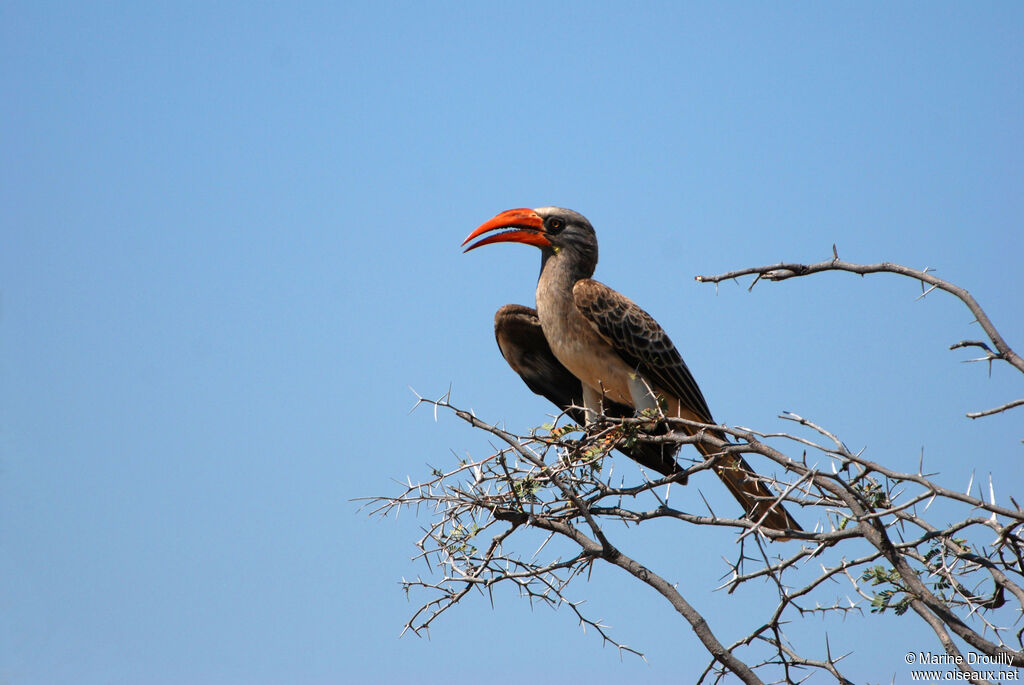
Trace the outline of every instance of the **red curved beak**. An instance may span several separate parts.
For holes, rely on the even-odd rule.
[[[488,244],[502,242],[517,242],[542,247],[551,246],[551,242],[546,237],[543,232],[543,220],[533,209],[521,208],[504,211],[481,225],[468,236],[463,242],[463,246],[479,236],[496,230],[511,229],[484,238],[466,248],[464,253]]]

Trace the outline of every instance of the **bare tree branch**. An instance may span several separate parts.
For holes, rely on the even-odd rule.
[[[973,419],[993,415],[1020,406],[1024,405],[1024,398],[1012,401],[991,409],[977,412],[970,412],[966,414],[967,417]]]
[[[494,602],[496,588],[511,587],[532,604],[568,609],[584,629],[590,628],[622,654],[644,655],[611,635],[607,626],[568,595],[599,563],[615,566],[657,591],[690,627],[711,657],[699,680],[717,682],[732,674],[745,683],[800,682],[819,672],[842,684],[852,682],[841,670],[856,654],[832,648],[833,635],[814,643],[794,643],[785,628],[802,617],[835,615],[869,622],[871,613],[890,613],[924,622],[965,681],[985,682],[964,654],[983,655],[1008,667],[1024,668],[1024,628],[1014,628],[1024,613],[1024,512],[1012,497],[999,502],[990,481],[987,494],[972,481],[965,492],[942,484],[937,474],[900,472],[852,452],[838,435],[810,419],[788,412],[779,417],[795,428],[793,433],[705,424],[672,417],[596,418],[586,429],[559,421],[516,435],[452,405],[448,394],[436,400],[419,398],[418,404],[449,413],[498,441],[493,453],[479,459],[466,458],[417,482],[407,478],[397,494],[367,499],[371,512],[384,517],[410,507],[429,516],[415,559],[424,561],[431,577],[401,581],[407,594],[421,597],[404,630],[422,634],[475,590]],[[747,633],[726,644],[694,607],[664,573],[623,552],[611,539],[627,537],[630,529],[656,519],[680,526],[711,526],[735,532],[736,556],[725,562],[722,586],[728,596],[752,581],[766,581],[777,599],[764,616],[745,616]],[[768,489],[764,501],[798,511],[805,532],[770,530],[759,520],[722,516],[713,511],[686,511],[670,504],[669,491],[711,476],[720,460],[743,454],[775,467],[777,474],[760,477]],[[746,275],[778,281],[830,270],[895,273],[920,280],[923,294],[939,288],[959,297],[974,314],[991,341],[962,341],[952,347],[980,347],[986,361],[1003,360],[1024,372],[1024,363],[1008,346],[968,292],[922,271],[885,263],[863,267],[836,259],[816,265],[780,264],[697,278],[710,283]],[[629,440],[703,445],[709,459],[695,459],[681,474],[657,478],[614,475],[609,452]],[[943,523],[925,518],[934,503],[942,502]],[[1023,405],[1020,400],[969,417],[987,416]],[[660,434],[648,433],[655,418]]]
[[[777,281],[806,276],[827,271],[843,271],[863,275],[877,273],[891,273],[913,278],[936,289],[944,290],[961,300],[968,308],[987,335],[997,351],[993,352],[981,342],[991,358],[1005,361],[1024,373],[1024,361],[1005,341],[982,308],[967,290],[932,275],[929,268],[921,270],[886,262],[870,265],[855,264],[843,261],[836,257],[831,260],[809,265],[794,263],[781,263],[768,266],[754,267],[732,271],[723,274],[707,276],[698,275],[694,278],[699,282],[715,283],[748,275],[757,275],[751,287],[760,279]],[[950,347],[954,349],[970,344],[979,345],[978,341],[965,341]],[[923,290],[922,296],[927,294],[931,290]]]
[[[602,471],[610,448],[608,426],[636,427],[650,419],[598,417],[590,435],[577,426],[537,428],[531,435],[515,435],[451,405],[447,396],[421,403],[453,412],[457,417],[499,439],[504,447],[483,459],[466,461],[419,484],[408,483],[400,495],[372,499],[377,514],[386,515],[404,507],[430,505],[437,516],[420,543],[421,556],[442,573],[441,579],[404,581],[403,587],[437,593],[414,613],[405,629],[420,633],[475,588],[491,594],[497,585],[511,585],[532,602],[568,607],[580,622],[623,653],[642,654],[611,636],[603,623],[584,614],[581,603],[566,594],[574,581],[599,562],[612,564],[659,592],[689,625],[713,659],[704,677],[734,674],[747,684],[765,680],[758,672],[793,683],[800,674],[819,669],[840,682],[849,682],[830,648],[817,657],[806,653],[812,646],[791,644],[784,629],[793,616],[879,612],[913,613],[931,627],[942,649],[952,657],[963,657],[962,645],[1015,666],[1024,665],[1024,654],[1000,636],[1024,609],[1024,542],[1017,532],[1024,524],[1024,511],[939,485],[929,475],[893,471],[850,451],[839,437],[810,420],[791,413],[782,417],[827,439],[822,446],[803,436],[699,424],[681,419],[665,419],[677,436],[682,428],[705,428],[692,436],[724,454],[758,455],[781,466],[787,479],[766,478],[782,500],[818,520],[814,531],[792,534],[802,542],[787,558],[771,559],[762,540],[782,536],[754,521],[685,512],[668,506],[658,490],[680,486],[671,477],[614,486]],[[726,646],[674,584],[612,543],[606,524],[617,521],[637,525],[656,518],[677,520],[680,525],[712,525],[737,530],[740,552],[723,587],[730,592],[754,579],[770,578],[778,594],[777,606],[744,637]],[[552,538],[570,542],[576,552],[544,561],[515,551],[515,540],[530,529],[547,532],[542,550]],[[918,506],[935,498],[983,513],[938,527],[922,518]],[[843,555],[841,547],[855,540],[867,541],[874,551],[854,557]],[[796,460],[763,440],[784,440],[802,451]],[[838,579],[849,584],[856,597],[829,595]],[[809,446],[834,467],[826,471],[805,455]],[[702,461],[686,471],[691,480],[713,469]],[[978,594],[979,574],[987,576],[991,589]],[[730,444],[714,437],[712,427],[737,440]],[[995,542],[985,542],[979,532],[996,533]],[[752,557],[743,551],[750,541],[758,553]],[[756,657],[758,644],[774,651]],[[475,544],[489,535],[489,541],[481,552]],[[654,507],[641,505],[651,497]],[[754,649],[747,659],[739,654]]]

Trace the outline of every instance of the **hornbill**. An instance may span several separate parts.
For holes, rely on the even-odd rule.
[[[507,210],[481,225],[466,238],[462,245],[488,234],[465,249],[466,252],[491,243],[514,242],[537,246],[543,255],[536,294],[537,311],[521,305],[505,305],[495,316],[495,334],[503,356],[533,392],[546,397],[565,410],[583,405],[584,412],[576,411],[572,417],[584,424],[595,414],[626,418],[641,410],[660,410],[665,415],[713,425],[714,421],[696,381],[665,331],[650,315],[625,296],[592,278],[599,257],[595,231],[589,221],[576,211],[555,207]],[[800,527],[741,456],[731,455],[719,459],[713,469],[751,518],[770,529],[800,531]],[[683,471],[674,459],[679,444],[639,441],[623,449],[632,459],[667,476]],[[695,445],[706,459],[716,454],[717,449],[698,441]],[[710,428],[709,433],[726,441],[724,432]],[[685,432],[692,435],[699,429],[684,427]]]

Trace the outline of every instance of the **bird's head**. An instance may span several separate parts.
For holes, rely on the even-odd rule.
[[[598,249],[595,231],[589,221],[582,215],[572,210],[555,207],[544,207],[535,209],[512,209],[503,212],[481,225],[464,240],[463,245],[486,234],[490,234],[465,248],[465,252],[493,243],[504,242],[516,242],[535,246],[541,249],[545,257],[556,256],[570,256],[585,270],[592,272],[597,263]]]

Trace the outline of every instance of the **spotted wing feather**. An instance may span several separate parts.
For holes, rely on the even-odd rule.
[[[573,291],[576,306],[604,338],[611,344],[623,360],[654,385],[678,398],[686,408],[706,423],[713,423],[712,416],[700,389],[680,354],[662,327],[646,312],[630,299],[601,283],[590,279],[584,279],[575,284]]]
[[[573,293],[576,306],[600,335],[609,342],[622,359],[662,392],[669,393],[679,400],[682,409],[688,410],[704,423],[714,423],[708,406],[688,367],[662,327],[646,312],[628,298],[597,281],[585,279],[574,284]],[[768,528],[801,530],[800,526],[781,505],[775,503],[776,496],[742,457],[733,455],[719,460],[715,472],[753,520],[762,520]],[[696,446],[706,458],[714,455],[713,449],[701,443]],[[721,431],[711,431],[720,439],[727,439]]]

